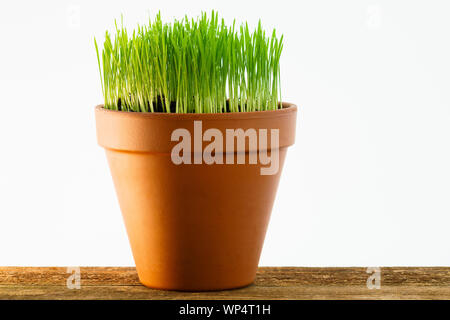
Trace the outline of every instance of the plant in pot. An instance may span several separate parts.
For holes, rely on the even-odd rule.
[[[130,34],[122,27],[116,27],[115,38],[107,32],[101,52],[95,42],[105,104],[95,107],[98,144],[105,149],[140,281],[146,286],[154,288],[191,291],[228,289],[250,285],[254,280],[287,148],[294,143],[297,107],[293,104],[280,102],[280,60],[282,41],[274,32],[267,37],[260,24],[252,32],[246,24],[235,29],[235,24],[228,26],[213,11],[210,16],[204,13],[197,19],[185,19],[168,24],[163,23],[159,14],[154,20]]]

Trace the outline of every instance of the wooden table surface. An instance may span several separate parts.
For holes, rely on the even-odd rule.
[[[381,268],[380,277],[381,281],[379,289],[368,289],[367,280],[370,275],[365,268],[316,268],[294,267],[265,267],[259,269],[255,283],[247,287],[240,289],[215,292],[195,292],[191,293],[155,290],[146,288],[139,283],[135,269],[126,267],[80,267],[80,289],[68,289],[67,280],[71,274],[67,273],[68,269],[63,267],[0,267],[0,299],[450,299],[450,267],[391,267]]]

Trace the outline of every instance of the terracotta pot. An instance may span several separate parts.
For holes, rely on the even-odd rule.
[[[105,149],[127,231],[140,281],[145,285],[152,288],[193,291],[236,288],[251,284],[254,280],[287,148],[294,143],[297,107],[284,102],[281,110],[242,113],[202,114],[133,113],[107,110],[100,106],[95,108],[98,143]],[[194,138],[194,121],[202,120],[203,132],[210,128],[216,128],[226,136],[226,129],[279,129],[279,171],[272,175],[261,175],[262,164],[249,164],[250,154],[259,151],[245,144],[245,164],[174,164],[170,155],[177,141],[171,141],[172,132],[179,128],[186,128]],[[233,157],[244,150],[237,148]],[[270,153],[278,150],[269,146]],[[195,148],[188,157],[194,157]],[[203,141],[203,147],[209,143]]]

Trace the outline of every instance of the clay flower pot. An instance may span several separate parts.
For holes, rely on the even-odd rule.
[[[211,114],[136,113],[106,110],[101,105],[95,108],[98,143],[105,148],[107,157],[127,231],[140,281],[145,285],[152,288],[193,291],[236,288],[251,284],[254,280],[287,148],[294,143],[297,107],[293,104],[283,103],[283,108],[275,111]],[[203,135],[210,127],[225,137],[227,129],[253,129],[260,134],[273,129],[278,129],[278,147],[271,142],[265,150],[261,150],[260,146],[238,145],[231,155],[228,149],[217,147],[213,156],[223,153],[223,159],[235,159],[234,164],[224,163],[206,164],[198,147],[205,148],[210,142],[204,140],[183,156],[192,163],[174,163],[173,152],[179,140],[174,141],[174,131],[181,128],[198,143],[198,125],[200,121]],[[267,164],[251,163],[251,157],[260,152],[279,156],[278,170],[265,175],[261,169],[268,168]],[[243,156],[244,163],[237,164],[238,156]]]

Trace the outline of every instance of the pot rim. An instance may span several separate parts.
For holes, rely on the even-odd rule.
[[[297,111],[297,107],[295,104],[287,102],[282,102],[282,108],[275,110],[254,111],[248,112],[238,112],[216,113],[185,113],[143,112],[134,112],[105,109],[104,104],[100,104],[95,107],[95,111],[119,115],[123,117],[156,119],[161,120],[165,119],[170,120],[230,120],[249,119],[272,118],[276,117],[287,116]]]

